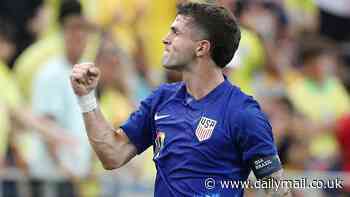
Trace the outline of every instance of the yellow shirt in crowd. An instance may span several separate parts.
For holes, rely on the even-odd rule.
[[[10,130],[10,119],[8,111],[8,108],[17,107],[21,102],[21,100],[20,93],[14,80],[12,74],[6,65],[1,62],[0,63],[0,117],[0,157],[4,156],[7,145],[8,139],[7,141],[8,133]]]
[[[26,103],[31,103],[32,85],[33,79],[39,70],[41,66],[54,57],[61,55],[63,50],[62,51],[63,45],[63,41],[59,33],[55,33],[42,39],[36,42],[26,49],[20,56],[16,61],[15,66],[15,76],[18,83],[21,91],[23,95],[26,99]]]
[[[335,78],[330,78],[326,79],[322,87],[310,80],[305,78],[301,78],[293,83],[290,83],[288,87],[288,95],[298,111],[299,111],[308,118],[316,122],[325,123],[331,120],[335,120],[344,114],[350,112],[350,98],[340,81]],[[337,152],[337,143],[332,133],[327,133],[320,135],[315,134],[315,136],[312,140],[310,150],[312,155],[318,158],[325,158],[332,155]],[[317,133],[322,131],[313,131]]]
[[[265,61],[265,52],[261,41],[257,34],[249,30],[242,27],[241,30],[241,38],[240,45],[238,51],[239,51],[238,56],[240,65],[233,65],[235,66],[229,78],[232,82],[238,86],[246,93],[251,95],[255,94],[252,86],[254,81],[255,73],[261,71],[263,65]]]

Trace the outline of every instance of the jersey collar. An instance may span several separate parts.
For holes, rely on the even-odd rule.
[[[227,79],[225,76],[225,80],[221,83],[210,92],[204,97],[198,100],[197,100],[191,95],[187,92],[185,83],[183,81],[181,85],[181,86],[176,94],[176,98],[182,101],[183,105],[190,107],[194,109],[200,109],[211,103],[215,101],[227,91],[231,84]]]

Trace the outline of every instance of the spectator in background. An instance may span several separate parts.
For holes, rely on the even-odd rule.
[[[287,12],[290,23],[290,25],[292,28],[292,33],[295,35],[305,32],[314,32],[314,33],[318,31],[319,21],[318,22],[319,16],[319,10],[314,0],[285,0],[283,1],[282,1]]]
[[[21,143],[19,143],[18,139],[20,132],[24,127],[29,128],[36,128],[45,138],[45,140],[57,143],[60,141],[59,137],[51,135],[51,131],[58,131],[48,123],[45,123],[34,117],[30,111],[23,106],[23,98],[20,92],[12,72],[8,68],[3,62],[2,60],[8,60],[14,53],[13,47],[14,43],[11,38],[12,34],[12,25],[3,20],[0,20],[0,58],[0,116],[0,167],[17,168],[21,171],[27,173],[27,168],[25,158],[21,151],[23,147]],[[4,197],[13,197],[18,195],[17,191],[16,180],[4,180],[2,188],[3,194]],[[41,126],[46,125],[46,128]],[[8,174],[11,178],[11,173]]]
[[[32,97],[32,85],[33,79],[43,65],[47,64],[49,60],[59,57],[64,55],[64,43],[61,29],[58,29],[58,22],[56,15],[52,15],[55,11],[55,7],[52,2],[48,1],[38,9],[30,24],[32,30],[38,38],[38,40],[30,46],[26,48],[16,60],[14,67],[17,82],[24,97],[26,97],[26,103],[30,104]],[[91,31],[89,38],[88,44],[81,59],[88,60],[94,60],[99,43],[99,35],[98,31]],[[95,26],[92,30],[99,30]]]
[[[15,54],[16,46],[14,41],[15,37],[15,30],[12,24],[7,21],[3,18],[0,17],[0,60],[2,64],[8,64],[14,55]]]
[[[287,96],[283,90],[275,90],[265,89],[264,94],[257,95],[258,99],[260,102],[263,110],[268,116],[272,126],[273,130],[274,138],[276,142],[278,150],[279,157],[285,169],[287,170],[305,171],[309,161],[310,161],[310,155],[308,150],[308,146],[310,139],[307,133],[309,132],[308,123],[302,115],[298,113],[293,105],[290,101]],[[292,188],[293,196],[301,196],[298,191]]]
[[[327,0],[315,0],[315,2],[319,8],[319,34],[332,40],[336,42],[339,47],[342,51],[344,57],[345,63],[341,68],[340,77],[346,87],[348,92],[350,92],[350,49],[350,0],[340,0],[332,2]]]
[[[246,78],[251,80],[248,81],[253,94],[258,94],[256,91],[263,89],[262,84],[266,88],[274,88],[277,86],[284,86],[284,80],[289,77],[291,70],[291,66],[293,62],[294,50],[293,41],[290,32],[289,20],[283,7],[279,4],[269,1],[263,1],[250,0],[246,1],[238,1],[236,5],[236,10],[239,16],[241,24],[251,31],[255,32],[258,36],[255,42],[256,44],[250,46],[255,50],[260,52],[260,60],[253,64],[253,59],[248,57],[250,56],[254,57],[250,52],[245,51],[246,54],[242,53],[246,56],[241,68],[234,72],[232,78],[233,80],[242,78],[242,76],[249,74],[250,76]],[[260,45],[260,49],[256,46]]]
[[[13,123],[11,119],[11,113],[13,109],[19,106],[21,98],[18,88],[11,72],[8,68],[6,64],[11,58],[15,52],[13,28],[14,28],[9,22],[4,20],[0,18],[0,80],[0,106],[2,113],[0,113],[0,117],[1,121],[0,126],[1,143],[0,154],[0,163],[3,163],[5,158],[5,154],[8,148],[8,141],[9,131],[13,129]]]
[[[0,88],[0,158],[0,168],[17,168],[21,172],[26,172],[26,167],[24,159],[19,152],[19,145],[15,139],[22,122],[16,121],[26,112],[20,113],[16,112],[21,108],[22,99],[21,95],[11,71],[5,63],[9,61],[15,52],[14,32],[14,27],[7,21],[1,18],[0,21]],[[2,196],[7,197],[17,197],[19,194],[17,188],[17,181],[12,179],[5,179],[1,181]],[[11,170],[7,176],[12,177]]]
[[[110,32],[110,41],[117,43],[123,54],[122,64],[128,65],[127,71],[130,75],[127,80],[129,84],[129,88],[128,89],[135,103],[137,103],[148,95],[152,86],[160,81],[160,75],[154,75],[154,71],[149,64],[150,56],[155,56],[154,50],[150,53],[149,47],[158,47],[153,44],[151,46],[149,42],[149,37],[144,37],[145,31],[157,31],[158,34],[157,28],[150,29],[144,26],[146,20],[150,22],[156,22],[155,17],[149,16],[154,14],[159,15],[158,11],[164,12],[164,9],[158,9],[165,5],[171,7],[168,1],[161,1],[161,4],[153,2],[151,3],[147,1],[139,0],[122,1],[120,0],[99,0],[97,7],[90,8],[93,3],[86,3],[87,8],[96,12],[94,17],[91,17],[93,22],[97,24],[102,30]],[[158,8],[157,12],[153,10],[149,11],[150,7],[154,7]],[[163,20],[165,14],[161,14]]]
[[[14,141],[16,129],[18,129],[18,125],[16,125],[14,114],[14,109],[19,107],[22,99],[18,88],[15,79],[14,79],[11,71],[8,67],[4,62],[8,62],[15,52],[14,48],[14,43],[11,38],[13,35],[11,30],[12,26],[10,24],[0,20],[0,91],[0,145],[0,167],[1,169],[5,168],[16,167],[20,170],[26,171],[25,164],[23,159],[20,155],[18,151],[18,145]],[[2,195],[5,197],[16,197],[18,196],[16,180],[6,179],[1,181]]]
[[[252,86],[256,74],[260,72],[265,64],[265,52],[262,41],[257,32],[255,32],[251,29],[245,24],[245,18],[249,17],[253,17],[248,9],[248,3],[244,2],[229,0],[220,1],[220,4],[226,7],[235,14],[239,21],[241,26],[241,33],[242,35],[240,45],[236,54],[229,64],[227,66],[224,71],[231,81],[240,86],[242,90],[249,94],[255,94]]]
[[[15,27],[15,31],[14,33],[15,37],[14,43],[15,41],[16,50],[14,55],[7,64],[12,69],[15,59],[21,54],[21,52],[36,40],[35,35],[31,31],[30,24],[32,19],[33,19],[43,3],[43,0],[30,0],[32,1],[24,0],[2,0],[0,3],[0,17],[4,17],[12,23]]]
[[[44,178],[53,176],[66,175],[70,180],[58,183],[57,190],[59,196],[76,196],[77,192],[73,184],[74,179],[78,177],[80,178],[86,176],[90,170],[91,154],[82,117],[77,100],[69,83],[69,76],[72,66],[79,61],[87,43],[87,38],[89,30],[89,26],[83,15],[81,6],[78,1],[63,1],[60,6],[59,21],[63,32],[65,55],[50,60],[46,65],[42,66],[38,74],[35,76],[33,86],[33,110],[35,114],[44,118],[55,121],[65,132],[59,134],[66,136],[70,136],[75,139],[76,144],[69,146],[53,146],[44,142],[40,136],[33,136],[34,150],[37,154],[33,155],[29,162],[32,175],[39,178]]]
[[[305,37],[302,44],[300,46],[300,58],[301,62],[300,69],[302,76],[300,79],[295,81],[288,86],[288,91],[289,97],[296,108],[299,111],[311,122],[312,132],[307,137],[311,139],[310,143],[310,152],[315,162],[316,166],[312,166],[312,168],[316,168],[320,170],[329,168],[337,156],[338,150],[337,142],[335,141],[334,134],[335,120],[350,110],[350,99],[344,87],[339,80],[334,74],[334,70],[338,64],[337,60],[338,60],[333,48],[330,48],[326,41],[322,39],[313,37],[309,38]]]
[[[57,27],[57,21],[54,8],[51,1],[47,1],[39,7],[33,17],[29,22],[29,27],[36,38],[36,41],[28,47],[16,58],[14,66],[14,70],[16,79],[18,83],[20,89],[24,97],[26,97],[26,105],[31,103],[32,84],[33,78],[37,73],[41,66],[47,63],[47,61],[57,56],[62,55],[63,51],[63,44],[61,32],[56,31]]]
[[[129,117],[129,115],[135,108],[132,102],[132,95],[130,94],[129,83],[126,77],[133,74],[128,72],[127,65],[123,62],[124,54],[121,49],[114,43],[109,33],[104,33],[102,39],[101,46],[98,51],[96,58],[96,64],[101,70],[101,76],[98,88],[98,93],[100,101],[100,108],[107,120],[111,122],[114,126],[119,125]],[[101,184],[101,195],[107,197],[122,196],[126,191],[135,195],[142,194],[142,186],[142,181],[146,180],[151,181],[154,177],[155,169],[151,159],[153,155],[152,150],[148,150],[145,155],[132,161],[122,170],[113,174],[113,176],[105,177],[107,176],[100,177]],[[94,161],[98,163],[95,172],[102,172],[102,167],[99,161]],[[87,189],[82,189],[82,192],[87,193],[83,191]]]
[[[248,33],[242,37],[242,44],[244,44],[244,38],[246,41],[246,47],[241,47],[243,53],[238,53],[238,58],[233,60],[228,66],[232,66],[236,68],[229,78],[238,84],[246,84],[242,87],[248,87],[251,94],[259,94],[258,91],[268,88],[284,88],[287,84],[292,83],[299,77],[299,73],[295,70],[294,66],[296,63],[297,49],[297,40],[304,38],[296,32],[294,28],[290,23],[290,19],[284,7],[284,2],[278,1],[266,1],[249,0],[245,1],[237,1],[234,12],[238,15],[241,25],[248,29]]]
[[[143,24],[143,20],[146,16],[147,6],[145,2],[139,1],[135,5],[135,13],[130,19],[129,25],[130,27],[132,37],[131,37],[134,43],[134,47],[130,54],[133,62],[133,66],[135,71],[135,75],[133,77],[135,81],[134,96],[136,103],[141,99],[143,99],[150,91],[157,81],[152,75],[153,71],[149,63],[150,57],[148,53],[147,47],[147,43],[150,38],[146,38],[143,36],[146,30],[140,28]],[[154,47],[153,45],[150,47]]]
[[[280,159],[285,168],[291,170],[305,170],[309,160],[309,153],[307,147],[309,141],[306,136],[308,131],[307,124],[303,119],[302,115],[298,114],[295,108],[283,90],[279,91],[265,89],[265,95],[259,94],[258,98],[261,103],[262,108],[269,118],[272,126],[274,130],[274,136],[278,149]]]
[[[112,122],[113,125],[119,125],[128,118],[129,114],[133,111],[134,107],[131,101],[131,94],[128,88],[128,82],[126,77],[130,75],[125,67],[128,65],[123,65],[123,54],[120,48],[117,47],[115,43],[111,40],[109,36],[104,36],[102,39],[101,46],[97,54],[96,59],[96,63],[100,68],[102,73],[101,78],[101,82],[98,88],[99,97],[101,101],[101,109],[106,116],[107,119]],[[118,107],[118,113],[115,112]]]

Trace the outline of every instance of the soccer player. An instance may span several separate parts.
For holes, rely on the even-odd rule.
[[[180,71],[183,76],[183,82],[162,85],[140,104],[139,109],[130,115],[129,119],[117,129],[112,128],[106,121],[98,107],[94,94],[100,75],[98,67],[91,63],[84,63],[75,65],[71,75],[71,82],[74,90],[79,99],[90,142],[106,169],[115,169],[122,166],[138,154],[153,146],[154,154],[154,160],[157,171],[155,183],[155,197],[195,197],[218,196],[222,197],[243,196],[243,188],[221,188],[220,181],[227,180],[246,180],[252,169],[258,179],[281,179],[282,169],[273,140],[271,127],[266,117],[262,112],[257,102],[251,97],[246,95],[228,81],[222,74],[222,69],[232,58],[239,44],[240,38],[240,30],[232,15],[225,8],[214,5],[191,3],[187,3],[178,6],[177,16],[171,26],[170,31],[163,41],[165,48],[162,62],[165,68]],[[283,196],[289,193],[285,188],[271,188],[266,191],[275,196]]]

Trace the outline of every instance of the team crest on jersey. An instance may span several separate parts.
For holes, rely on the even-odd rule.
[[[198,140],[201,141],[203,141],[209,139],[212,135],[214,129],[217,122],[218,121],[214,120],[205,117],[201,117],[201,118],[195,132],[196,135]]]

